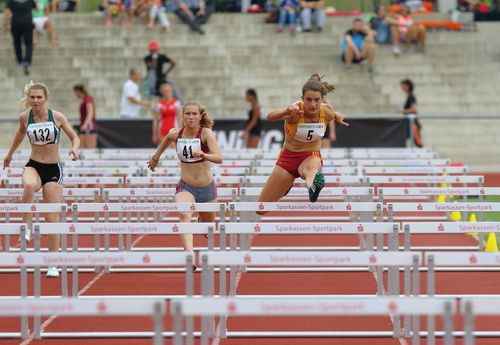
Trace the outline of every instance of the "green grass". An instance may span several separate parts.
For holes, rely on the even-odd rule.
[[[500,212],[482,212],[482,220],[480,221],[500,221]],[[500,196],[486,196],[483,201],[484,202],[500,202]],[[479,198],[469,198],[468,201],[471,202],[479,202]],[[476,212],[476,217],[480,218],[479,217],[479,216]]]

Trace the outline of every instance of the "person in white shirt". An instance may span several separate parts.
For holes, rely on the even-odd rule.
[[[139,89],[139,81],[141,80],[141,76],[139,70],[133,67],[129,72],[129,79],[124,84],[122,89],[121,104],[120,114],[122,118],[140,118],[140,108],[142,107],[146,108],[149,107],[149,102],[141,100],[141,97]]]

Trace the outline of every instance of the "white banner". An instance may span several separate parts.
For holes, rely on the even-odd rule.
[[[409,266],[413,264],[413,257],[417,256],[420,264],[421,260],[421,254],[410,252],[371,252],[349,251],[332,251],[328,252],[324,251],[265,251],[251,252],[247,251],[233,252],[200,252],[200,258],[206,255],[208,260],[208,264],[215,266],[221,265],[282,266],[365,266],[373,265],[390,266]]]
[[[438,174],[442,173],[455,174],[463,174],[467,173],[467,167],[432,167],[427,166],[423,167],[365,167],[362,169],[363,173],[368,174]]]
[[[72,210],[76,206],[78,212],[196,212],[216,212],[220,211],[222,203],[147,203],[76,203],[72,205]]]
[[[145,185],[177,185],[180,180],[179,176],[150,176],[146,177],[126,177],[126,184],[130,186]]]
[[[436,158],[436,154],[429,152],[414,152],[410,153],[406,151],[398,151],[400,152],[395,151],[391,152],[387,151],[388,152],[378,151],[364,152],[358,151],[352,151],[351,155],[353,159],[407,159],[408,157],[412,157],[412,159],[432,159]]]
[[[367,160],[364,159],[356,161],[359,166],[430,166],[447,166],[452,162],[448,159],[440,159],[418,160],[413,160],[409,159],[407,160],[403,159],[383,160]]]
[[[62,212],[62,210],[67,208],[67,205],[63,203],[36,203],[32,204],[24,203],[13,203],[11,204],[0,204],[0,213],[16,213],[14,212],[23,213],[58,213]]]
[[[364,176],[341,176],[325,175],[325,183],[335,183],[342,184],[355,183],[359,183],[363,181]],[[255,184],[262,184],[266,183],[269,177],[267,176],[247,176],[245,179],[246,183]],[[299,178],[294,181],[294,183],[299,183],[303,184],[305,182]]]
[[[378,188],[378,195],[382,194],[384,196],[401,196],[410,195],[414,196],[429,195],[437,196],[438,195],[465,195],[469,196],[488,195],[500,195],[500,187],[488,187],[484,188],[474,187],[449,187],[445,188],[433,187],[386,187],[382,188]]]
[[[410,233],[463,233],[478,232],[483,233],[496,232],[500,232],[500,222],[477,222],[473,223],[469,222],[409,222],[402,224],[402,229],[409,228]]]
[[[23,226],[27,227],[25,223],[7,223],[9,224],[4,223],[0,223],[0,236],[5,235],[17,235],[21,232],[21,227]]]
[[[387,204],[388,209],[392,206],[393,211],[397,212],[401,211],[410,212],[451,212],[455,211],[462,212],[483,212],[500,211],[500,202],[482,202],[466,203],[462,202],[460,203],[397,203]]]
[[[97,188],[63,188],[63,197],[92,197],[99,194],[100,190]],[[23,188],[0,188],[0,197],[22,197],[23,193]],[[42,197],[42,192],[41,190],[37,192],[36,191],[35,196]]]
[[[464,312],[466,303],[472,303],[472,311],[473,315],[500,315],[500,298],[496,297],[478,297],[476,298],[467,298],[461,299],[461,307],[462,313]]]
[[[109,195],[109,197],[135,197],[133,198],[140,197],[170,197],[175,196],[176,192],[176,188],[106,188],[102,190],[104,195]]]
[[[172,312],[176,303],[180,303],[183,316],[190,316],[230,315],[235,316],[343,316],[368,315],[392,315],[396,314],[423,315],[444,315],[445,304],[450,302],[454,314],[456,307],[454,299],[437,298],[371,297],[347,298],[341,296],[316,298],[312,297],[292,298],[278,296],[273,298],[246,298],[242,297],[234,298],[189,298],[172,301],[171,306]]]
[[[500,266],[500,253],[490,252],[427,252],[425,257],[427,262],[429,262],[429,256],[434,256],[434,262],[436,266]]]
[[[326,166],[322,168],[322,172],[326,175],[355,175],[358,173],[358,169],[354,167],[338,167]],[[257,175],[270,175],[274,167],[269,167],[265,166],[267,167],[255,167],[251,169],[251,173]]]
[[[373,212],[378,210],[376,209],[382,209],[382,204],[378,203],[362,202],[318,202],[314,203],[292,202],[241,202],[237,203],[229,203],[229,209],[236,211],[276,211],[299,212],[345,212],[358,211]]]
[[[96,175],[103,176],[116,174],[125,175],[139,174],[140,169],[136,167],[69,167],[64,169],[64,173],[70,175]]]
[[[484,176],[474,176],[472,175],[468,176],[462,175],[464,176],[370,176],[366,177],[368,183],[402,184],[405,183],[419,183],[423,184],[438,183],[473,183],[477,184],[484,181]]]
[[[326,187],[321,190],[321,196],[339,196],[343,197],[354,196],[367,196],[374,195],[374,188],[370,187]],[[241,195],[254,196],[259,196],[263,188],[261,187],[241,187],[240,190]],[[301,196],[308,197],[308,189],[304,187],[294,187],[288,192],[287,196]]]
[[[98,234],[161,234],[165,235],[174,234],[207,234],[211,226],[214,232],[216,228],[216,223],[35,223],[33,229],[39,228],[41,234],[77,234],[81,235]]]
[[[384,233],[386,234],[394,232],[394,226],[399,231],[399,223],[350,223],[344,222],[330,223],[314,223],[308,222],[306,223],[231,223],[219,224],[221,231],[223,226],[225,231],[228,234],[252,233],[259,234],[349,234],[372,233]]]
[[[187,257],[194,254],[186,252],[137,252],[132,252],[71,252],[13,253],[3,253],[0,256],[0,266],[97,266],[172,266],[185,265]]]
[[[130,299],[120,298],[116,299],[86,298],[85,299],[75,298],[33,299],[17,298],[3,301],[0,304],[0,316],[33,316],[37,315],[44,316],[54,315],[69,316],[109,316],[148,315],[152,316],[155,309],[155,305],[160,304],[162,314],[166,312],[165,301],[160,299]]]

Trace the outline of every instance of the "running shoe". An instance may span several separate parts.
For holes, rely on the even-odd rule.
[[[313,181],[313,185],[308,189],[309,195],[309,200],[312,202],[316,202],[319,196],[321,190],[324,186],[325,182],[324,180],[324,176],[322,172],[318,171],[315,176]]]
[[[47,271],[46,276],[48,278],[58,278],[59,276],[59,270],[54,266],[49,266]]]

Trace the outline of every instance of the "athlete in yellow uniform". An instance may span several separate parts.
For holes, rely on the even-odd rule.
[[[333,119],[341,125],[347,126],[344,115],[335,111],[332,106],[324,102],[324,95],[334,90],[334,86],[322,81],[320,75],[314,74],[304,85],[302,89],[302,100],[287,107],[270,112],[266,118],[270,121],[279,121],[284,120],[285,136],[284,145],[277,162],[259,197],[260,202],[275,202],[285,195],[292,186],[296,178],[301,177],[309,191],[309,198],[311,202],[317,201],[320,192],[324,185],[324,177],[322,173],[321,144],[321,139],[325,132],[327,123]]]

